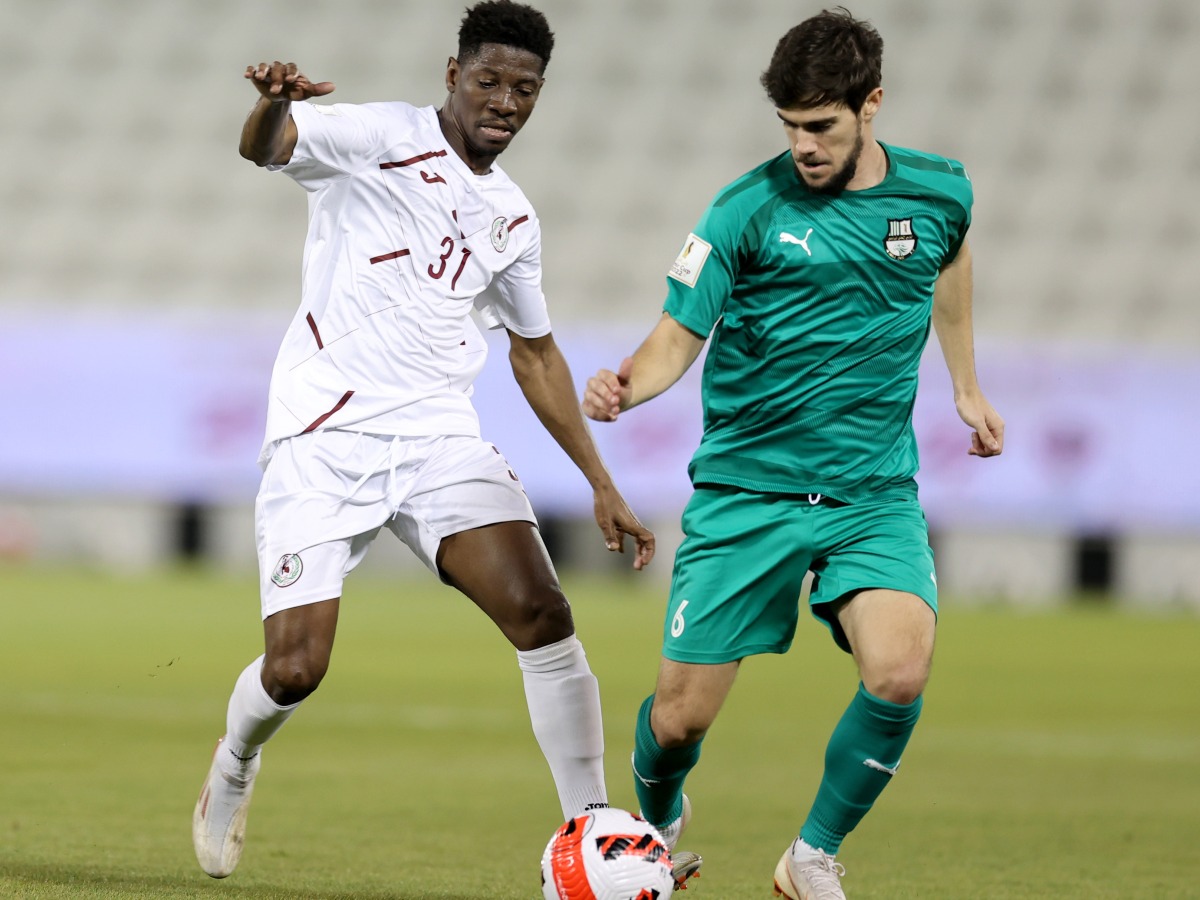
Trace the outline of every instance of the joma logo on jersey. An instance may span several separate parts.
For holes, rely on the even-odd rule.
[[[918,239],[913,230],[911,217],[904,219],[888,219],[888,234],[884,239],[885,250],[889,257],[898,260],[902,260],[912,255],[916,248]]]

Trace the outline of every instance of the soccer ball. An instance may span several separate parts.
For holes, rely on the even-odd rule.
[[[670,897],[674,888],[670,851],[656,829],[643,819],[624,810],[613,808],[597,808],[567,821],[557,829],[546,848],[541,863],[543,900],[663,900]]]

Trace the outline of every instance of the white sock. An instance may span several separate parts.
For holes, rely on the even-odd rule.
[[[791,849],[792,858],[798,862],[808,861],[826,855],[823,851],[810,845],[801,838],[797,837]]]
[[[264,743],[279,730],[299,705],[280,706],[273,701],[262,686],[261,675],[264,657],[260,656],[239,675],[229,702],[227,713],[227,729],[220,757],[222,770],[237,777],[243,774]]]
[[[558,791],[565,820],[581,814],[590,804],[607,804],[603,762],[604,743],[598,682],[590,670],[581,642],[573,635],[563,640],[534,650],[517,652],[534,734],[548,762]]]

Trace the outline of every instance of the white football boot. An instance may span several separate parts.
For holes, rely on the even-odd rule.
[[[215,878],[224,878],[232,873],[240,860],[245,840],[246,822],[255,779],[261,764],[261,752],[246,764],[244,775],[240,778],[224,773],[217,760],[225,741],[223,737],[217,744],[209,771],[194,809],[192,830],[195,853],[200,866],[207,874]]]
[[[698,877],[703,860],[699,854],[689,851],[676,851],[675,847],[691,819],[692,809],[688,796],[684,793],[681,816],[668,825],[658,829],[671,852],[673,877],[675,881],[674,890],[687,890],[687,881],[694,877]]]
[[[678,851],[672,853],[672,874],[675,882],[674,890],[686,890],[688,880],[694,877],[698,879],[703,860],[699,854],[689,851]]]
[[[774,895],[786,897],[790,900],[846,900],[840,881],[845,872],[844,867],[835,861],[835,857],[815,848],[801,855],[798,860],[793,854],[793,848],[798,844],[798,840],[785,851],[776,868],[774,876]]]

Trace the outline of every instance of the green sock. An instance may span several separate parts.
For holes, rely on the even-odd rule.
[[[650,718],[654,694],[643,702],[637,717],[633,763],[634,773],[634,785],[642,815],[653,825],[660,827],[669,825],[682,814],[682,788],[687,775],[699,760],[702,741],[684,747],[665,749],[658,744],[651,729]]]
[[[831,854],[836,853],[845,837],[870,809],[893,775],[921,712],[922,697],[907,705],[900,705],[872,696],[860,682],[858,691],[835,729],[827,746],[824,773],[814,804],[800,832],[801,838],[810,845]]]

